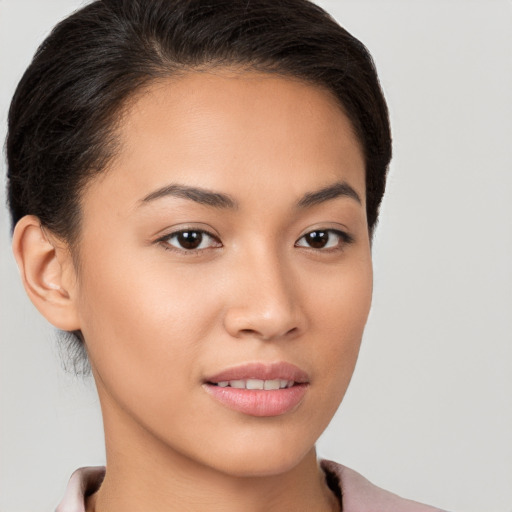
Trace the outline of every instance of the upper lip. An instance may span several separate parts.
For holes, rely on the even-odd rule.
[[[299,383],[305,383],[309,382],[309,378],[306,372],[295,365],[287,362],[278,362],[272,363],[254,362],[228,368],[214,375],[205,378],[205,382],[216,383],[224,381],[254,379],[269,380],[280,379],[292,381]]]

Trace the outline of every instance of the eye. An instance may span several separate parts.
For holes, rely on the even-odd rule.
[[[192,229],[185,229],[167,235],[158,240],[173,249],[184,251],[197,251],[212,248],[221,247],[222,245],[218,239],[204,230]]]
[[[352,243],[353,239],[349,234],[342,231],[331,229],[318,229],[305,234],[294,244],[299,247],[304,247],[314,249],[341,249],[344,244]]]

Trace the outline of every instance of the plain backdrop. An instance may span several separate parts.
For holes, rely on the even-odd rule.
[[[319,454],[354,468],[379,485],[396,493],[455,512],[512,512],[512,504],[512,44],[512,2],[505,0],[351,1],[335,0],[319,2],[369,48],[375,59],[390,108],[395,148],[388,188],[374,245],[375,281],[374,301],[355,376],[341,409],[318,444]],[[61,368],[54,330],[41,319],[24,294],[10,250],[10,235],[6,208],[0,209],[0,332],[1,336],[0,389],[0,512],[52,511],[59,500],[71,471],[82,465],[103,464],[104,455],[101,418],[93,384],[68,375]],[[16,85],[39,43],[56,22],[83,3],[75,0],[0,0],[0,137],[5,139],[7,107]]]

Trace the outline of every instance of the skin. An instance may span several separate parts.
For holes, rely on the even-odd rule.
[[[26,288],[37,308],[60,329],[81,329],[85,339],[103,411],[108,468],[103,486],[87,503],[87,510],[218,511],[337,510],[338,506],[317,463],[314,445],[338,408],[353,372],[371,301],[372,267],[365,204],[364,157],[349,121],[328,91],[295,80],[255,73],[221,70],[162,80],[135,97],[119,124],[120,150],[108,170],[92,180],[82,196],[82,220],[77,269],[66,244],[42,229],[36,217],[24,217],[14,232],[14,250]],[[254,361],[292,363],[308,373],[309,381],[304,399],[290,413],[260,418],[229,409],[212,398],[203,388],[205,378],[230,367]],[[163,187],[178,184],[228,194],[238,208],[207,206],[187,198],[166,195],[146,201],[142,200]],[[348,184],[361,199],[343,195],[302,208],[296,204],[302,197],[336,183]],[[212,234],[195,252],[182,248],[173,233],[180,229],[205,230]],[[307,232],[331,229],[349,233],[350,242],[329,231],[325,247],[308,246]]]

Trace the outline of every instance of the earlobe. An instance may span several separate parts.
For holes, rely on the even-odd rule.
[[[71,256],[66,245],[50,236],[43,228],[37,217],[29,215],[19,220],[14,230],[12,246],[14,255],[17,262],[24,287],[30,299],[42,315],[57,328],[68,331],[74,331],[80,328],[76,306],[74,276],[71,280],[70,272],[74,274],[74,268]]]

